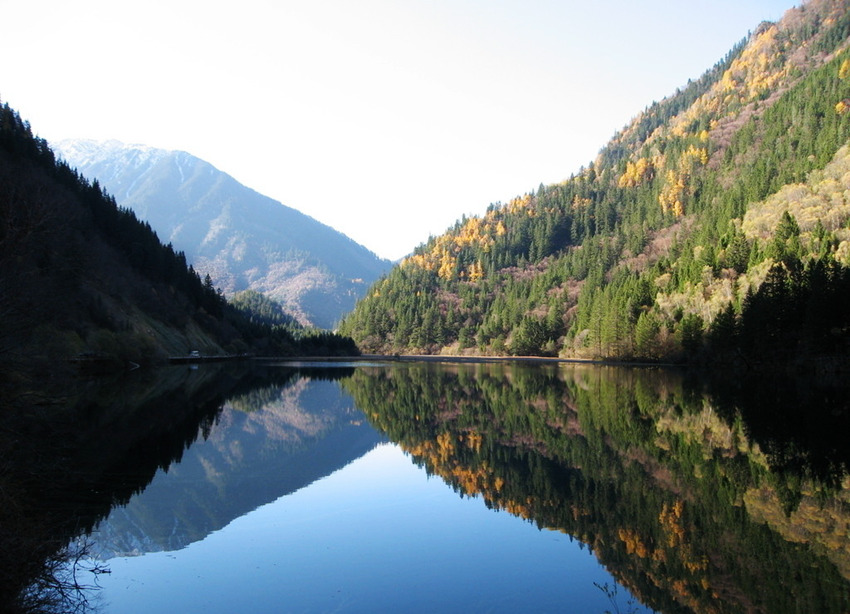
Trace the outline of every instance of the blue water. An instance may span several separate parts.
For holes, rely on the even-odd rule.
[[[112,573],[100,576],[99,600],[104,612],[122,614],[164,612],[196,613],[333,612],[602,612],[616,609],[597,585],[613,587],[616,583],[588,550],[558,531],[540,530],[528,522],[504,512],[489,510],[480,498],[461,497],[438,478],[428,476],[394,444],[382,444],[332,474],[246,514],[180,550],[114,558],[106,562]],[[619,587],[618,608],[627,611],[628,592]]]

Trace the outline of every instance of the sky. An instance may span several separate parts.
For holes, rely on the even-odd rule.
[[[646,107],[699,77],[763,20],[777,21],[795,0],[242,0],[233,3],[216,0],[0,0],[0,99],[17,110],[39,136],[53,142],[69,138],[111,139],[192,153],[252,188],[339,230],[384,258],[398,259],[466,215],[481,215],[491,203],[504,202],[544,185],[561,182],[587,165],[614,134]]]

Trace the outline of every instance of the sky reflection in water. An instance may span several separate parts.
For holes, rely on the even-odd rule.
[[[603,612],[612,605],[594,583],[614,585],[612,579],[591,554],[560,532],[542,530],[507,513],[489,510],[479,498],[462,498],[436,477],[430,478],[395,445],[384,443],[340,470],[300,490],[261,507],[182,550],[109,560],[112,573],[101,578],[104,612],[320,612],[550,611]],[[620,588],[621,605],[625,605],[626,593]]]
[[[116,432],[116,443],[86,438],[79,449],[99,452],[75,460],[83,478],[105,458],[113,460],[84,482],[95,516],[80,516],[77,527],[98,522],[107,501],[124,501],[152,478],[145,490],[111,512],[91,538],[113,573],[100,577],[102,612],[523,612],[644,612],[620,586],[613,603],[603,589],[617,587],[607,569],[660,612],[849,612],[850,570],[846,387],[829,380],[750,380],[737,388],[724,381],[690,379],[678,371],[569,365],[411,363],[338,369],[269,367],[238,376],[199,370],[156,396],[141,381],[139,406],[106,402],[83,413],[105,424],[117,412],[146,427],[141,437]],[[75,481],[54,495],[63,501],[80,489]],[[570,533],[593,545],[594,555],[569,538]],[[563,532],[537,529],[537,525],[563,528]]]

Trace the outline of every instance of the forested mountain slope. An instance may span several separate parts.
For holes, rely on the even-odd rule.
[[[187,153],[116,142],[62,141],[54,145],[58,155],[87,177],[95,178],[113,195],[121,206],[133,210],[139,218],[149,223],[163,241],[186,254],[187,259],[202,276],[208,274],[227,296],[249,289],[261,292],[280,302],[304,325],[332,328],[365,292],[369,285],[390,268],[390,264],[343,234],[300,212],[252,190],[206,162]]]
[[[253,321],[226,301],[206,275],[203,280],[187,262],[184,254],[162,244],[149,225],[138,220],[132,211],[119,207],[96,181],[91,182],[63,163],[58,163],[46,141],[33,135],[31,128],[7,103],[0,108],[0,384],[21,382],[34,375],[46,386],[47,375],[55,376],[71,358],[119,367],[129,361],[145,365],[163,361],[170,355],[185,355],[193,349],[206,354],[238,353],[252,351],[270,354],[316,353],[324,345],[329,352],[339,339],[329,333],[296,340],[286,328]],[[348,352],[355,351],[349,340],[338,345]]]
[[[779,23],[763,23],[710,70],[673,95],[649,106],[611,139],[592,163],[566,181],[491,206],[484,216],[463,219],[445,233],[423,245],[374,286],[340,329],[354,336],[364,351],[536,355],[632,359],[709,359],[789,354],[802,351],[847,352],[849,322],[841,306],[850,295],[849,175],[844,173],[850,136],[850,1],[814,0],[787,12]]]

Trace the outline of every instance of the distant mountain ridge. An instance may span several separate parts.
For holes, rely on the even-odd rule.
[[[371,284],[390,268],[391,264],[336,230],[245,186],[210,164],[186,152],[165,150],[143,145],[129,145],[114,141],[72,140],[51,144],[57,154],[82,174],[99,182],[122,206],[133,210],[139,218],[148,222],[164,242],[185,253],[188,261],[201,275],[210,274],[214,284],[228,294],[247,289],[259,291],[282,303],[302,324],[330,328],[350,310]]]

